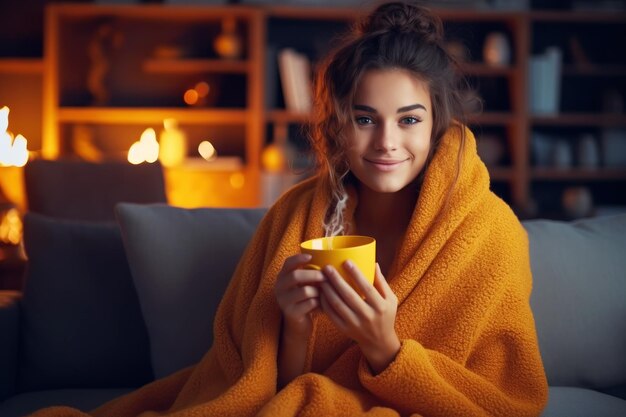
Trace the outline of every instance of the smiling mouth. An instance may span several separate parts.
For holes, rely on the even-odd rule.
[[[366,162],[367,162],[376,168],[382,171],[391,171],[398,167],[402,163],[407,161],[407,159],[403,160],[373,160],[364,158]]]

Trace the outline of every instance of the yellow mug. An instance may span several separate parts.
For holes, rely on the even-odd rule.
[[[373,285],[375,274],[376,252],[376,242],[374,238],[366,236],[349,235],[345,236],[324,237],[308,240],[300,244],[301,252],[312,256],[311,261],[304,268],[321,270],[321,268],[327,265],[332,265],[356,291],[361,293],[352,281],[351,276],[344,268],[343,263],[347,260],[351,260],[363,274],[368,281]]]

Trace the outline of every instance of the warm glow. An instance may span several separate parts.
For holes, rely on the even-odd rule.
[[[12,139],[9,133],[5,131],[0,131],[0,166],[4,165],[9,166],[12,159],[12,145],[11,143]]]
[[[178,121],[172,118],[168,118],[163,121],[164,129],[160,134],[159,143],[159,158],[163,166],[170,167],[180,165],[185,159],[187,155],[187,146],[186,137],[183,131],[178,128]]]
[[[230,175],[229,181],[231,185],[234,189],[242,189],[245,183],[245,179],[244,175],[240,172],[237,172]]]
[[[6,132],[8,128],[8,117],[10,109],[6,106],[5,106],[0,109],[0,132]]]
[[[285,153],[283,148],[275,144],[269,144],[263,151],[261,157],[261,162],[264,169],[268,172],[280,172],[285,170],[287,163]]]
[[[194,105],[198,103],[199,96],[198,92],[194,89],[190,89],[186,90],[183,97],[184,101],[187,105]]]
[[[216,158],[217,156],[217,152],[215,148],[210,141],[203,141],[199,144],[198,149],[199,154],[205,159],[205,160],[210,161]]]
[[[195,89],[199,97],[204,98],[209,94],[210,88],[209,84],[206,82],[200,82],[196,84]]]
[[[128,161],[132,164],[136,165],[141,163],[145,161],[145,157],[144,159],[142,155],[141,144],[138,142],[134,142],[131,146],[128,152]]]
[[[11,166],[22,167],[27,163],[29,156],[27,148],[27,140],[19,133],[15,139],[13,139],[13,135],[8,131],[8,122],[9,108],[5,105],[0,111],[0,166]]]
[[[0,220],[0,242],[7,244],[11,244],[16,245],[20,243],[22,235],[22,223],[17,209],[13,208],[8,210]]]
[[[153,163],[158,159],[159,151],[159,145],[156,138],[156,133],[154,129],[148,127],[142,134],[140,140],[141,145],[143,150],[145,154],[145,160],[149,163]]]
[[[128,161],[133,164],[139,164],[143,162],[153,163],[158,159],[159,153],[159,145],[156,139],[156,131],[152,128],[147,128],[142,134],[139,141],[132,144],[128,152]]]
[[[27,140],[20,134],[18,134],[14,141],[12,149],[13,151],[13,164],[18,167],[23,167],[27,163],[29,156],[27,148]]]

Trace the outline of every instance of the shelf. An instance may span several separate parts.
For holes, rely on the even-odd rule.
[[[287,19],[318,20],[332,20],[340,22],[353,22],[355,18],[359,15],[359,12],[349,8],[343,7],[318,7],[296,6],[273,6],[269,5],[265,8],[269,17],[283,18]]]
[[[599,77],[610,76],[626,76],[626,66],[622,65],[606,64],[589,64],[585,65],[567,65],[563,67],[562,74],[568,76],[595,76]]]
[[[509,66],[498,66],[490,65],[483,63],[461,63],[460,68],[464,75],[481,76],[500,76],[511,77],[515,75],[517,71],[515,67]]]
[[[438,8],[432,8],[433,11],[445,21],[460,21],[483,22],[499,22],[503,21],[514,22],[519,21],[525,18],[525,13],[518,11],[494,10],[484,10],[465,8],[467,9]]]
[[[626,115],[620,114],[608,114],[586,113],[566,113],[552,116],[543,116],[537,115],[531,116],[531,123],[536,126],[612,126],[626,126]]]
[[[567,169],[549,168],[533,168],[531,171],[531,177],[535,180],[560,181],[569,180],[602,181],[626,181],[626,167],[624,168],[598,168],[594,169],[572,168]]]
[[[34,74],[39,74],[43,73],[43,60],[39,58],[0,58],[0,73]]]
[[[259,9],[254,7],[241,5],[235,7],[224,5],[212,5],[208,7],[201,5],[172,6],[157,4],[130,5],[126,4],[99,4],[95,6],[90,4],[60,3],[49,6],[50,13],[78,19],[100,17],[104,15],[119,16],[126,18],[143,20],[147,19],[190,22],[195,21],[205,21],[209,19],[219,22],[225,16],[237,18],[249,18],[259,14]]]
[[[617,11],[599,11],[569,11],[565,12],[561,11],[538,11],[530,12],[529,15],[530,19],[536,21],[574,23],[612,23],[623,24],[626,19],[626,13]]]
[[[247,110],[231,109],[202,109],[180,108],[98,108],[63,107],[58,112],[58,121],[68,123],[86,123],[119,124],[125,123],[132,124],[160,123],[167,118],[175,118],[179,123],[196,124],[233,124],[246,123],[250,114]]]
[[[276,123],[281,124],[304,124],[310,122],[311,118],[310,114],[306,113],[301,113],[293,112],[285,110],[271,110],[266,113],[266,118],[268,122]]]
[[[173,170],[204,171],[220,171],[233,172],[240,171],[245,168],[242,159],[238,157],[219,157],[211,161],[207,161],[200,157],[187,157],[180,166],[170,167],[166,169]]]
[[[143,70],[148,73],[173,74],[215,73],[238,73],[245,74],[250,70],[251,66],[250,61],[219,59],[149,59],[143,62]]]
[[[506,112],[487,112],[469,117],[469,123],[472,124],[497,125],[509,125],[515,121],[515,117],[512,113]]]

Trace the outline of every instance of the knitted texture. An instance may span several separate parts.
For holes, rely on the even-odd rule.
[[[217,312],[214,328],[214,345],[198,364],[97,408],[91,414],[98,417],[165,416],[195,417],[206,416],[351,416],[363,414],[386,416],[408,415],[437,416],[538,416],[547,401],[547,384],[539,352],[532,313],[529,304],[532,283],[526,232],[508,206],[490,191],[487,169],[477,156],[475,138],[467,129],[460,175],[448,202],[448,210],[441,211],[456,171],[457,153],[462,142],[460,129],[453,127],[447,132],[429,168],[408,229],[387,278],[399,301],[395,327],[402,346],[394,361],[381,373],[373,376],[358,346],[339,332],[322,312],[314,313],[314,333],[309,343],[305,373],[277,392],[277,361],[281,316],[272,288],[285,259],[299,251],[300,241],[322,236],[324,215],[329,203],[328,192],[315,177],[292,188],[270,209],[245,252]],[[35,417],[86,416],[70,408],[57,407],[39,411]],[[357,203],[353,189],[346,214],[350,221]]]

